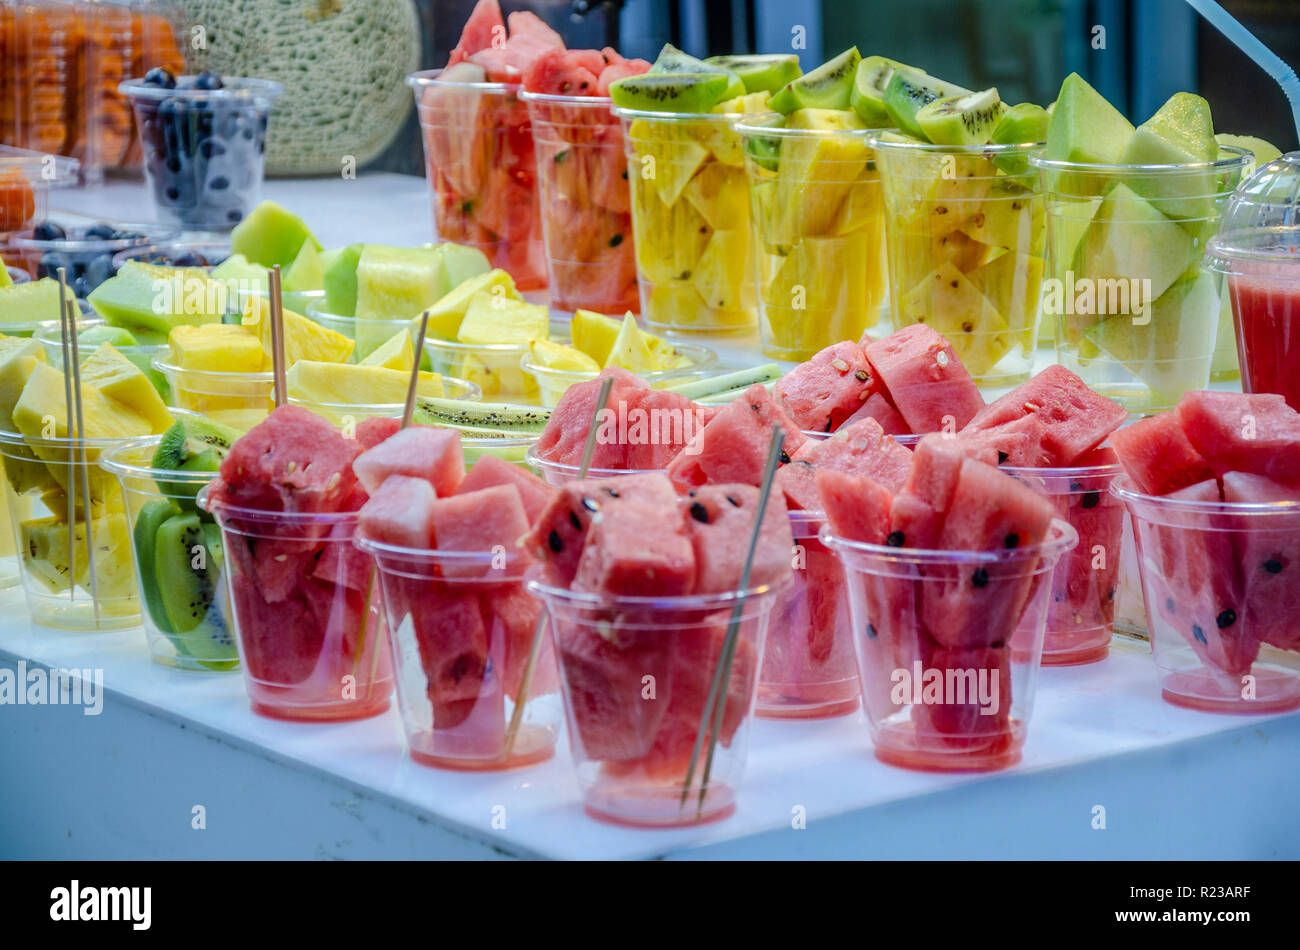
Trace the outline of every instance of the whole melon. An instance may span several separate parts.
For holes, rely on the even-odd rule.
[[[184,0],[183,6],[189,28],[189,71],[212,70],[222,75],[264,78],[283,84],[284,93],[273,105],[266,150],[266,173],[273,175],[339,174],[350,155],[358,169],[378,156],[399,133],[413,100],[404,78],[420,66],[421,40],[414,0]]]

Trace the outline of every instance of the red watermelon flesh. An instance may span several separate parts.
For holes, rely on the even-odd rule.
[[[314,571],[317,559],[324,541],[308,546],[297,540],[282,541],[276,538],[241,538],[249,547],[252,560],[249,574],[253,579],[261,597],[271,604],[281,603],[292,596],[302,579]]]
[[[1047,628],[1058,651],[1067,648],[1072,634],[1084,638],[1101,628],[1109,630],[1113,623],[1124,515],[1123,505],[1103,491],[1098,503],[1087,508],[1088,493],[1071,496],[1067,511],[1059,516],[1067,520],[1080,536],[1077,546],[1063,556],[1054,575],[1053,596],[1048,610]]]
[[[373,559],[352,543],[358,526],[348,523],[341,523],[333,526],[326,536],[314,569],[310,575],[316,580],[349,588],[356,591],[365,591],[371,588],[374,571]]]
[[[297,684],[309,679],[319,662],[325,631],[308,605],[298,596],[272,604],[260,596],[258,585],[236,576],[230,585],[232,608],[239,619],[242,660],[251,678],[264,684]]]
[[[562,47],[526,33],[515,33],[509,38],[503,51],[508,64],[520,73],[527,72],[538,58]],[[594,89],[595,81],[592,76],[592,86]]]
[[[608,62],[601,51],[592,49],[575,49],[567,51],[571,62],[584,68],[594,76],[598,76],[607,67]]]
[[[506,36],[506,27],[498,0],[479,0],[467,20],[457,45],[451,52],[448,62],[448,67],[469,58],[471,54],[492,47],[495,40],[503,44]]]
[[[854,341],[842,341],[826,348],[792,369],[773,386],[772,393],[787,415],[803,430],[819,432],[832,432],[859,410],[874,388],[870,367],[862,348]]]
[[[757,486],[761,485],[773,429],[779,425],[785,434],[782,456],[785,463],[797,454],[807,440],[798,427],[782,410],[764,386],[755,384],[730,403],[699,432],[669,466],[669,476],[681,490],[709,483],[743,483]]]
[[[578,51],[569,51],[556,47],[544,47],[529,64],[522,77],[524,88],[530,92],[551,95],[583,96],[596,94],[597,75],[591,71],[589,61]],[[596,52],[595,56],[603,62],[603,58]]]
[[[433,547],[432,510],[437,495],[427,480],[402,475],[388,476],[360,511],[359,530],[369,538],[387,544],[413,548],[428,549]]]
[[[1042,439],[1044,451],[1051,454],[1053,465],[1062,466],[1072,465],[1078,457],[1099,445],[1127,420],[1127,411],[1117,403],[1092,391],[1083,380],[1063,366],[1054,363],[1028,381],[981,410],[969,422],[969,430],[986,430],[1005,424],[1028,414],[1036,414],[1047,430]]]
[[[946,682],[964,689],[967,702],[922,703],[912,707],[913,724],[919,744],[948,751],[955,749],[992,754],[1006,751],[1014,743],[1010,720],[1012,696],[1011,646],[949,648],[922,634],[920,638],[922,670],[939,672]],[[982,673],[985,678],[985,688],[989,701],[986,706],[980,702],[979,680]],[[943,699],[953,699],[957,694],[941,695]]]
[[[825,508],[828,523],[833,534],[849,540],[873,544],[883,544],[891,529],[892,493],[870,477],[827,469],[822,469],[816,473],[816,487]]]
[[[612,64],[622,62],[625,58],[614,47],[606,46],[600,50],[607,64]]]
[[[511,485],[498,485],[470,493],[454,495],[434,501],[429,511],[436,545],[441,552],[489,552],[499,548],[508,554],[516,551],[517,542],[528,532],[529,525],[518,489]],[[444,561],[442,567],[444,575],[450,577],[480,577],[502,569],[508,564],[489,565],[477,559],[463,564]]]
[[[816,467],[869,476],[891,492],[899,491],[907,479],[912,467],[912,452],[884,433],[879,424],[873,419],[866,419],[842,429],[830,438],[820,442],[808,441],[795,457],[811,459]]]
[[[692,490],[681,502],[686,533],[693,548],[696,573],[694,593],[719,593],[737,590],[753,532],[760,490],[748,485],[708,485]],[[779,584],[790,576],[793,542],[787,509],[779,493],[772,492],[765,510],[759,541],[755,548],[749,583],[751,587]]]
[[[943,522],[942,514],[926,501],[908,491],[893,496],[890,513],[890,531],[885,544],[921,550],[933,550],[938,546]]]
[[[433,723],[435,730],[458,727],[470,716],[483,691],[489,663],[489,640],[478,595],[472,588],[461,591],[450,584],[424,579],[402,578],[407,590],[406,600],[413,624],[422,666],[427,680],[427,693],[433,706]]]
[[[889,400],[901,415],[912,432],[923,433],[961,428],[985,406],[975,383],[949,343],[939,334],[924,324],[913,324],[883,339],[866,344],[865,351],[873,375]],[[944,426],[947,419],[952,425]]]
[[[446,496],[455,492],[465,474],[464,459],[459,432],[453,429],[429,426],[409,426],[355,458],[353,468],[357,477],[368,492],[374,494],[387,477],[397,474],[426,479],[440,496]]]
[[[484,615],[497,627],[504,642],[505,669],[504,682],[506,695],[513,698],[517,695],[542,609],[541,601],[527,592],[522,581],[489,586],[482,594]],[[537,696],[555,692],[558,687],[555,676],[553,648],[547,635],[529,689],[530,696]]]
[[[1054,455],[1043,447],[1043,441],[1047,436],[1047,428],[1036,414],[1029,414],[987,429],[964,429],[959,435],[960,441],[970,449],[983,450],[995,457],[989,460],[990,464],[1003,464],[1015,467],[1036,467],[1053,466]]]
[[[363,451],[374,447],[397,433],[402,427],[400,419],[384,417],[367,417],[357,424],[355,434],[355,439]]]
[[[628,392],[625,398],[627,418],[627,426],[619,425],[627,434],[626,467],[635,470],[665,469],[691,439],[704,425],[693,402],[676,392],[648,389]],[[611,403],[615,409],[622,412],[622,404]]]
[[[537,457],[548,461],[575,466],[580,465],[602,380],[608,375],[615,379],[605,407],[615,415],[603,417],[616,419],[620,400],[630,405],[638,398],[635,394],[648,388],[644,380],[625,370],[612,368],[603,371],[597,378],[572,385],[564,393],[552,411],[546,426],[535,447]],[[626,468],[626,446],[613,439],[598,438],[591,462],[592,468],[618,470]]]
[[[779,490],[784,497],[788,510],[819,511],[823,509],[823,503],[818,492],[815,477],[818,470],[815,464],[809,459],[792,459],[790,463],[779,467],[774,477],[774,490]]]
[[[1146,494],[1165,495],[1214,477],[1214,472],[1188,439],[1173,412],[1167,412],[1135,422],[1112,433],[1110,440],[1121,464],[1137,490]]]
[[[912,453],[913,464],[903,489],[923,500],[936,512],[945,512],[951,504],[959,480],[963,465],[968,456],[964,441],[938,434],[929,434],[920,439]]]
[[[465,494],[487,488],[504,485],[513,485],[519,492],[527,520],[530,525],[541,515],[553,493],[552,488],[534,474],[495,455],[485,453],[474,463],[456,489],[456,494]]]
[[[511,39],[526,36],[546,45],[563,48],[564,44],[562,37],[535,14],[529,11],[515,11],[508,14],[507,21]]]
[[[1296,530],[1300,519],[1294,515],[1240,517],[1240,532],[1233,537],[1243,577],[1242,602],[1245,606],[1244,625],[1260,640],[1282,649],[1300,650],[1300,530]],[[1229,472],[1223,478],[1224,501],[1239,503],[1276,503],[1300,501],[1300,493],[1296,489],[1262,477],[1245,473]]]
[[[521,69],[512,63],[510,55],[505,48],[490,48],[471,54],[467,61],[483,68],[488,82],[501,83],[519,83],[521,75]]]
[[[1246,394],[1203,391],[1193,391],[1184,395],[1174,413],[1187,438],[1219,478],[1229,471],[1246,472],[1288,484],[1300,483],[1300,414],[1290,407],[1282,396],[1274,394]]]
[[[651,64],[643,59],[630,59],[632,60],[612,61],[598,74],[597,95],[602,96],[608,96],[610,85],[620,79],[644,74],[651,68]]]
[[[666,508],[630,502],[602,509],[591,523],[573,584],[573,589],[616,596],[677,596],[691,593],[695,582],[695,560],[691,542],[675,506]]]
[[[846,427],[867,418],[875,419],[887,435],[904,435],[912,432],[903,416],[891,405],[881,392],[872,392],[862,404],[860,408],[840,424]]]

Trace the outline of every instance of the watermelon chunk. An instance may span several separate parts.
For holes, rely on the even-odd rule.
[[[1092,391],[1078,376],[1062,366],[1053,364],[1031,379],[977,413],[966,428],[974,431],[990,429],[1034,413],[1047,429],[1042,440],[1044,450],[1051,454],[1053,466],[1068,466],[1086,452],[1098,446],[1127,419],[1127,411],[1117,403]]]
[[[737,589],[752,535],[760,490],[750,485],[711,485],[692,490],[681,502],[685,528],[693,549],[696,572],[694,593],[721,593]],[[781,496],[774,490],[767,504],[758,544],[755,549],[749,583],[751,587],[779,584],[790,576],[793,544],[789,516]]]
[[[428,549],[433,548],[432,509],[437,495],[427,480],[400,475],[394,475],[387,478],[361,509],[359,527],[365,536],[386,544],[413,548]]]
[[[913,433],[927,433],[945,429],[945,421],[950,419],[949,432],[962,428],[985,406],[974,381],[946,339],[925,324],[913,324],[887,337],[866,345],[865,352],[873,374],[882,390]]]
[[[1155,495],[1165,495],[1214,477],[1214,472],[1188,439],[1173,412],[1167,412],[1138,421],[1111,434],[1111,442],[1125,471],[1140,492]]]
[[[676,596],[690,593],[694,587],[696,567],[692,544],[674,505],[666,509],[630,501],[601,509],[591,523],[573,584],[574,589],[610,595],[643,596]]]
[[[892,493],[870,477],[826,469],[817,472],[815,479],[818,493],[823,502],[830,528],[835,535],[850,540],[874,544],[883,544],[890,531]]]
[[[363,451],[374,447],[392,436],[401,429],[401,419],[382,417],[367,417],[359,422],[356,427],[355,438]]]
[[[471,54],[493,47],[493,40],[499,37],[503,42],[506,35],[506,26],[498,0],[478,0],[464,26],[459,40],[455,48],[451,51],[448,62],[448,67],[468,59]]]
[[[560,47],[545,47],[531,61],[521,77],[526,91],[550,95],[567,95],[580,96],[597,94],[598,75],[590,70],[590,63],[584,53],[593,51],[567,51]],[[603,71],[603,57],[598,53],[593,53],[601,61]]]
[[[464,459],[459,432],[453,429],[429,426],[411,426],[401,430],[379,444],[358,456],[352,464],[356,476],[368,492],[374,493],[388,476],[397,474],[426,479],[441,497],[453,494],[465,475]]]
[[[534,450],[538,458],[557,463],[575,466],[580,465],[589,429],[596,411],[596,402],[603,378],[613,375],[614,381],[605,409],[613,409],[616,417],[619,404],[634,405],[640,391],[649,389],[644,380],[625,370],[610,367],[594,379],[571,385],[561,397],[551,414]],[[592,469],[626,470],[627,446],[621,440],[597,438],[591,464]]]
[[[911,434],[912,431],[903,417],[888,401],[881,392],[872,392],[856,412],[843,421],[842,426],[851,425],[865,418],[875,419],[886,434],[895,435]]]
[[[462,726],[472,714],[484,690],[484,681],[489,665],[489,639],[478,595],[474,590],[458,590],[450,584],[405,578],[407,608],[412,619],[422,667],[427,681],[427,693],[433,708],[433,725],[436,731]]]
[[[651,64],[643,59],[633,59],[629,60],[611,61],[601,72],[598,76],[596,94],[605,97],[609,96],[609,88],[612,83],[620,79],[644,74],[651,68]]]
[[[666,469],[704,424],[698,409],[692,401],[677,393],[647,388],[637,392],[629,392],[626,397],[627,425],[619,425],[627,434],[625,465],[630,470],[649,470]],[[622,412],[622,406],[614,405],[615,411]]]
[[[1052,467],[1054,455],[1043,447],[1043,441],[1047,434],[1047,429],[1037,414],[1031,413],[987,429],[964,429],[959,434],[960,441],[970,451],[987,453],[989,464],[1008,465],[1014,467]]]
[[[686,489],[709,483],[761,484],[773,428],[779,426],[784,431],[783,462],[797,454],[807,440],[798,427],[784,412],[765,388],[757,383],[726,406],[696,434],[669,466],[668,474],[679,488]]]
[[[973,685],[968,678],[954,678],[954,682],[961,682],[968,690],[974,685],[977,693],[974,701],[912,705],[912,720],[919,745],[944,751],[961,750],[992,755],[1009,750],[1015,740],[1010,727],[1012,686],[1010,645],[987,647],[948,647],[922,634],[919,639],[922,669],[939,671],[947,681],[949,672],[974,673],[977,680]],[[978,701],[978,680],[981,675],[985,676],[987,687],[992,695],[987,707]],[[996,693],[991,692],[996,676]]]
[[[430,517],[436,546],[443,552],[488,552],[499,546],[507,552],[515,551],[517,543],[528,531],[529,525],[518,489],[511,485],[498,485],[470,493],[454,495],[436,500],[431,507]],[[443,563],[442,569],[445,576],[467,577],[482,576],[494,569],[478,561],[468,564]]]
[[[495,486],[512,485],[518,490],[525,512],[527,520],[530,525],[541,515],[553,493],[551,487],[535,475],[495,455],[485,453],[474,463],[456,489],[456,494],[464,494]]]
[[[1300,530],[1296,516],[1239,518],[1240,531],[1233,537],[1242,574],[1242,602],[1245,606],[1244,624],[1255,637],[1281,649],[1300,650]],[[1238,503],[1272,503],[1300,501],[1300,491],[1260,476],[1231,471],[1223,476],[1224,501]]]
[[[773,386],[772,393],[789,417],[803,430],[819,432],[832,432],[858,411],[874,389],[870,366],[861,347],[854,341],[843,341],[823,349],[808,360],[796,366]]]
[[[1275,394],[1252,394],[1194,391],[1184,395],[1174,413],[1188,440],[1219,478],[1229,471],[1246,472],[1288,484],[1300,483],[1300,414],[1290,407],[1282,396]]]

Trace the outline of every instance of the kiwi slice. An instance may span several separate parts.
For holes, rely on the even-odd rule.
[[[725,75],[728,79],[728,84],[718,101],[723,101],[743,95],[747,92],[744,82],[738,74],[728,69],[691,56],[671,44],[665,44],[646,75],[675,74],[715,74]]]
[[[219,574],[216,560],[207,549],[206,535],[197,513],[183,513],[170,517],[160,525],[155,536],[155,578],[173,641],[188,654],[200,660],[230,661],[235,652],[232,636],[220,609],[214,604]],[[194,567],[199,547],[206,549],[202,567]]]
[[[936,144],[959,146],[987,145],[1005,109],[995,87],[983,91],[942,98],[929,103],[916,112],[915,120],[928,140]]]
[[[796,54],[748,54],[744,55],[726,55],[709,57],[704,62],[727,70],[736,74],[743,82],[746,94],[758,92],[776,92],[802,74]]]
[[[942,81],[910,67],[898,67],[887,83],[883,100],[888,117],[896,127],[915,138],[926,140],[927,136],[916,120],[916,115],[923,107],[936,100],[969,94],[970,90]]]
[[[616,106],[632,109],[685,113],[706,113],[723,99],[729,84],[728,76],[721,73],[696,73],[646,74],[617,80],[610,85],[610,96]]]
[[[870,56],[862,60],[858,65],[850,95],[850,105],[869,128],[877,128],[890,124],[890,118],[885,108],[883,98],[889,80],[897,69],[906,67],[899,63],[881,56]]]
[[[992,132],[991,141],[995,144],[1033,144],[1045,142],[1050,118],[1046,109],[1033,103],[1022,103],[1009,108],[1002,114]]]
[[[746,155],[760,167],[770,171],[778,171],[781,142],[780,136],[768,136],[747,132],[744,137],[744,147]],[[765,117],[747,119],[745,124],[770,128],[783,128],[784,118],[778,115],[770,115]]]
[[[148,501],[141,509],[133,529],[133,542],[145,608],[157,629],[166,633],[171,631],[170,622],[165,612],[156,578],[155,557],[155,543],[159,527],[169,519],[182,513],[180,507],[168,498],[159,498]],[[185,650],[181,644],[176,643],[178,649]]]
[[[201,417],[184,416],[177,420],[162,436],[152,460],[153,468],[189,472],[216,472],[240,433],[232,428]],[[159,487],[164,494],[186,500],[191,499],[197,494],[198,486],[181,482],[160,482]]]
[[[849,109],[851,92],[861,57],[856,47],[851,47],[812,71],[793,80],[771,97],[769,108],[786,115],[800,108]]]

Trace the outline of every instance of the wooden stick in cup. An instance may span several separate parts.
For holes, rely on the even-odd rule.
[[[411,423],[413,416],[418,388],[420,369],[430,313],[426,308],[420,315],[415,345],[415,356],[408,385],[401,423],[402,428],[408,427]]]
[[[79,342],[76,319],[76,302],[70,299],[66,304],[68,309],[67,336],[71,359],[70,363],[65,362],[65,377],[70,376],[74,403],[77,428],[76,440],[73,444],[78,457],[77,467],[81,474],[79,481],[87,545],[87,571],[89,576],[93,611],[97,627],[99,623],[101,611],[98,596],[98,585],[94,549],[93,524],[89,483],[89,472],[80,369]],[[75,584],[75,574],[70,580]]]
[[[287,394],[283,313],[280,268],[277,263],[268,272],[269,317],[270,325],[273,371],[273,401],[276,409],[287,404]]]
[[[59,285],[59,314],[61,354],[64,368],[65,410],[65,434],[70,441],[74,437],[75,417],[73,402],[73,378],[69,368],[72,362],[70,341],[76,330],[75,323],[68,306],[68,291],[65,268],[59,267],[57,272]],[[75,597],[75,579],[77,575],[77,549],[75,531],[76,462],[73,453],[69,450],[66,490],[70,498],[68,524],[68,548],[69,590],[70,598]],[[69,326],[70,317],[74,322]]]

